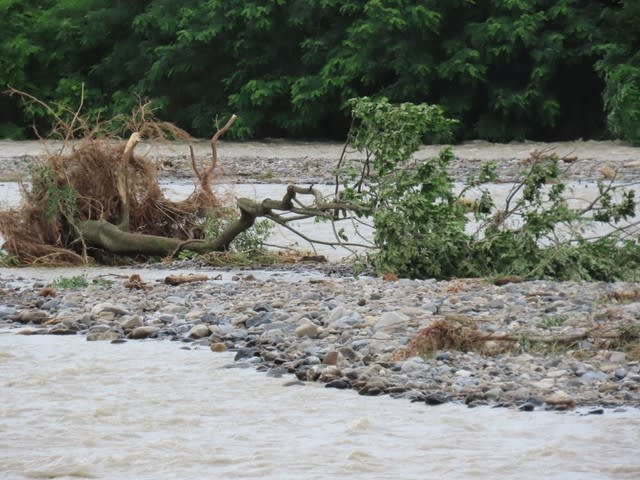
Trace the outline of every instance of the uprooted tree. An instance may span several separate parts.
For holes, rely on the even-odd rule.
[[[312,186],[287,185],[281,199],[256,201],[240,197],[234,218],[228,218],[229,210],[211,189],[218,160],[217,140],[234,125],[235,115],[211,137],[211,162],[200,168],[191,147],[191,164],[196,181],[193,193],[181,201],[168,200],[163,194],[152,163],[134,153],[141,137],[151,138],[168,134],[175,138],[189,138],[184,131],[137,113],[126,127],[130,134],[127,142],[113,143],[86,126],[79,128],[80,114],[75,110],[66,121],[57,116],[64,141],[83,133],[84,139],[63,151],[50,154],[32,170],[21,208],[0,213],[0,230],[6,241],[3,248],[20,263],[82,263],[113,257],[172,257],[184,250],[198,254],[225,251],[261,217],[289,228],[290,221],[311,217],[332,222],[372,223],[375,229],[371,253],[365,256],[379,271],[411,277],[458,277],[504,275],[593,279],[638,278],[640,251],[637,222],[630,222],[636,208],[633,190],[617,188],[615,172],[598,185],[598,194],[588,202],[573,206],[562,178],[561,159],[551,153],[535,152],[507,198],[506,205],[497,207],[483,183],[496,179],[490,164],[458,189],[447,170],[453,156],[447,148],[436,158],[417,163],[412,156],[426,138],[443,140],[453,124],[437,106],[389,103],[386,99],[359,98],[351,101],[353,124],[336,169],[335,193],[328,199]],[[204,233],[203,224],[225,216],[224,228],[211,237]],[[335,225],[336,246],[366,245],[366,240],[351,242]],[[595,223],[606,224],[610,230],[592,237],[588,227]],[[574,160],[564,159],[568,168],[576,167]],[[346,155],[350,150],[360,152],[358,156]]]
[[[240,214],[212,238],[204,238],[203,225],[209,219],[228,215],[228,210],[212,190],[212,178],[217,162],[217,141],[233,124],[236,117],[232,116],[225,125],[214,134],[211,140],[212,162],[205,168],[199,168],[191,147],[192,166],[197,182],[193,193],[182,201],[171,201],[165,197],[158,183],[154,167],[149,161],[133,154],[141,138],[141,132],[133,132],[124,145],[90,137],[73,146],[71,152],[49,154],[44,161],[33,168],[30,186],[23,187],[23,200],[21,208],[0,213],[0,229],[6,240],[3,248],[21,263],[84,263],[106,256],[171,257],[183,250],[199,253],[226,251],[238,236],[252,227],[258,217],[264,217],[283,225],[291,220],[282,217],[279,212],[288,212],[296,217],[331,216],[338,210],[358,210],[358,206],[343,202],[329,202],[313,187],[288,186],[281,200],[266,199],[258,202],[242,197],[236,201]],[[312,201],[308,206],[297,199],[308,195]],[[147,122],[143,128],[159,127],[159,123]]]

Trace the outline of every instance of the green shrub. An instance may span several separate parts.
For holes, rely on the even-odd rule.
[[[70,277],[61,277],[54,280],[51,284],[52,288],[65,289],[79,289],[87,287],[89,284],[86,275],[78,275]]]
[[[364,160],[357,164],[341,161],[338,177],[343,183],[343,197],[366,204],[373,213],[377,252],[373,257],[373,264],[378,271],[416,278],[483,277],[503,275],[514,275],[531,278],[579,279],[596,280],[637,279],[640,275],[640,246],[636,230],[615,226],[635,216],[636,208],[634,192],[616,188],[611,182],[600,184],[598,197],[586,208],[570,208],[568,199],[571,195],[560,175],[559,159],[556,155],[534,152],[507,196],[506,205],[496,208],[488,190],[482,184],[495,178],[490,165],[483,167],[477,176],[469,178],[459,194],[454,191],[454,182],[447,171],[454,154],[446,147],[438,157],[419,163],[411,159],[425,133],[441,133],[454,123],[444,118],[440,109],[425,105],[391,104],[385,99],[378,101],[365,98],[353,101],[354,125],[348,140],[350,146],[364,153]],[[590,238],[582,232],[597,224],[614,225],[612,232],[598,238]],[[478,199],[470,207],[460,200],[472,189],[479,192]],[[473,232],[468,228],[472,221],[477,225]]]

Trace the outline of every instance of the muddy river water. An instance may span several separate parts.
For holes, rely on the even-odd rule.
[[[637,448],[640,441],[640,413],[634,410],[618,411],[605,410],[604,414],[525,412],[484,408],[470,409],[454,404],[435,407],[383,397],[362,397],[353,392],[322,388],[319,384],[284,386],[291,378],[274,379],[249,369],[228,369],[233,353],[213,354],[207,349],[183,350],[174,342],[146,341],[115,345],[104,342],[86,342],[82,337],[18,336],[7,332],[0,333],[0,477],[8,479],[33,478],[177,479],[222,478],[281,479],[442,479],[640,479],[640,461]]]
[[[23,336],[7,330],[0,332],[0,478],[198,479],[202,478],[293,479],[591,479],[640,479],[640,412],[634,409],[604,410],[602,414],[588,414],[588,410],[563,413],[535,412],[527,413],[504,409],[475,408],[452,404],[435,407],[383,397],[362,397],[353,392],[322,388],[322,384],[285,385],[294,378],[272,378],[251,369],[226,368],[233,360],[233,353],[212,354],[207,348],[182,350],[179,343],[152,340],[113,345],[107,342],[87,342],[83,337]],[[237,195],[279,198],[283,185],[247,185],[233,187]],[[16,205],[19,194],[15,182],[0,184],[0,206]],[[289,232],[277,231],[272,242],[292,246],[306,246]],[[330,238],[332,232],[316,225],[297,225],[312,230],[315,238]],[[165,185],[170,194],[181,196],[191,185],[176,183]],[[319,252],[337,258],[349,253],[322,247]]]

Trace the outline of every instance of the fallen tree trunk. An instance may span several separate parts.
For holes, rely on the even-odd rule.
[[[311,187],[301,187],[289,185],[282,200],[263,199],[260,203],[243,197],[236,201],[241,215],[229,224],[218,236],[210,240],[190,239],[183,240],[175,238],[124,231],[121,226],[102,220],[90,220],[82,222],[78,225],[79,235],[88,246],[105,250],[115,254],[126,255],[136,254],[154,256],[174,256],[182,250],[187,250],[201,254],[228,250],[231,244],[236,237],[253,226],[257,218],[262,217],[270,218],[278,223],[286,224],[287,220],[282,218],[279,212],[288,212],[307,217],[330,215],[335,209],[355,208],[345,203],[333,202],[323,203],[321,194]],[[311,206],[305,206],[298,202],[298,207],[293,202],[297,194],[306,194],[314,197],[315,203]]]
[[[217,143],[220,137],[231,128],[237,117],[233,114],[224,126],[211,137],[211,159],[205,167],[199,167],[191,146],[191,165],[197,181],[193,193],[182,201],[172,201],[165,198],[158,182],[154,166],[145,158],[134,155],[135,147],[151,133],[157,136],[167,129],[172,138],[181,133],[176,127],[152,120],[138,124],[125,145],[119,146],[91,137],[69,149],[67,154],[58,153],[47,156],[33,176],[30,189],[24,191],[25,200],[22,209],[0,213],[0,229],[7,241],[3,247],[22,263],[68,264],[86,263],[103,256],[93,252],[101,250],[115,255],[173,257],[184,249],[197,254],[227,251],[238,236],[250,229],[258,218],[266,218],[290,230],[311,243],[347,246],[371,246],[347,243],[336,235],[336,242],[317,241],[296,230],[290,222],[315,216],[336,221],[340,212],[366,212],[362,206],[339,201],[326,201],[320,192],[314,188],[289,185],[281,200],[264,199],[260,202],[241,197],[236,203],[240,215],[230,219],[230,209],[223,206],[212,190],[212,178],[218,162]],[[226,225],[214,238],[206,238],[209,220]],[[306,196],[311,200],[303,204],[296,196]]]

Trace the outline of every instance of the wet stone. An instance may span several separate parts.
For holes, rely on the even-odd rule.
[[[209,326],[205,324],[199,324],[192,327],[189,331],[187,335],[188,337],[193,339],[197,339],[209,336],[210,334]]]
[[[329,382],[325,384],[326,388],[347,389],[351,388],[351,383],[347,380],[343,379],[339,378],[341,379],[336,379]]]
[[[86,337],[86,341],[108,341],[113,342],[113,341],[121,339],[122,335],[117,332],[110,330],[104,331],[96,331],[88,333]]]
[[[211,351],[216,352],[223,352],[227,351],[227,348],[225,344],[224,343],[216,342],[215,343],[211,343],[210,347]]]
[[[110,313],[116,316],[126,315],[130,313],[128,309],[124,305],[106,302],[95,304],[91,309],[91,313],[98,316],[106,313]]]
[[[0,319],[3,319],[9,317],[14,316],[18,313],[16,309],[15,308],[4,305],[0,305]]]
[[[143,339],[151,336],[158,333],[160,329],[154,326],[143,326],[135,328],[129,335],[129,338],[134,339]]]
[[[47,312],[40,310],[23,310],[18,313],[18,321],[22,323],[26,323],[41,324],[49,318],[49,314]]]
[[[257,315],[245,321],[246,328],[251,328],[259,326],[268,323],[272,322],[273,315],[271,312],[263,311]]]
[[[253,307],[254,312],[269,312],[273,311],[273,308],[271,304],[267,302],[258,302],[260,303],[256,303]]]
[[[319,330],[318,326],[310,322],[302,324],[295,329],[295,333],[297,337],[303,337],[316,338],[319,334]]]
[[[450,397],[447,393],[441,392],[434,393],[429,393],[424,396],[424,400],[427,405],[435,406],[443,404],[448,402],[452,399]]]
[[[617,368],[614,373],[615,377],[616,378],[620,380],[625,378],[627,375],[627,370],[623,368]]]
[[[522,354],[508,342],[495,341],[495,351],[465,352],[443,345],[433,356],[413,357],[417,352],[408,351],[417,332],[432,322],[435,314],[457,316],[462,322],[471,319],[482,334],[511,336],[571,335],[592,329],[589,320],[600,315],[608,321],[634,321],[635,310],[615,306],[616,317],[609,319],[603,312],[612,306],[597,303],[611,291],[611,285],[592,283],[525,282],[497,287],[489,283],[472,280],[438,281],[384,281],[378,278],[345,278],[318,270],[318,281],[291,282],[284,273],[267,281],[210,283],[171,288],[157,281],[149,291],[125,291],[116,281],[112,289],[87,289],[76,293],[60,292],[61,305],[43,309],[50,299],[29,292],[5,290],[9,296],[0,307],[0,318],[7,324],[16,321],[21,310],[46,312],[41,321],[52,319],[60,322],[32,333],[52,334],[54,329],[79,331],[90,340],[122,341],[126,338],[164,338],[176,341],[176,347],[235,351],[238,367],[252,367],[264,372],[294,374],[296,378],[321,382],[333,388],[351,388],[365,395],[386,395],[433,404],[455,400],[473,406],[484,404],[557,408],[539,401],[561,390],[578,405],[640,405],[640,366],[628,353],[603,350],[596,341],[590,350],[580,349],[580,361],[562,354],[542,355],[534,349]],[[564,325],[548,330],[539,325],[550,307],[568,318]],[[307,275],[307,267],[291,266],[288,271]]]
[[[524,404],[523,404],[518,407],[518,410],[528,412],[534,411],[535,407],[535,405],[531,403],[526,403]]]

